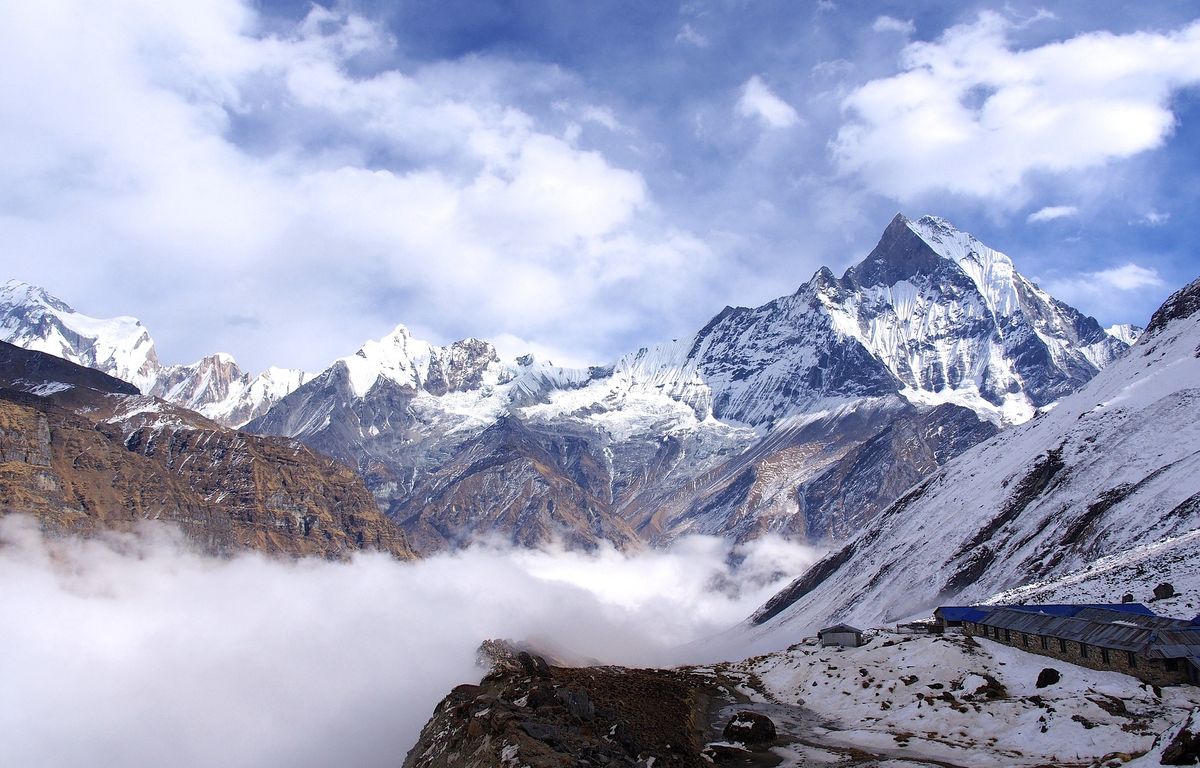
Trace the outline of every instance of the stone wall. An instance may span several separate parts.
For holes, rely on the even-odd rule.
[[[1187,683],[1186,661],[1178,660],[1174,671],[1168,669],[1164,659],[1149,659],[1136,654],[1132,658],[1134,664],[1130,664],[1130,654],[1122,650],[1108,650],[1106,662],[1104,649],[1094,645],[1025,633],[977,624],[963,624],[967,634],[982,637],[1035,654],[1098,670],[1120,672],[1159,686]],[[1042,647],[1042,637],[1046,639],[1046,648]],[[1083,648],[1086,644],[1086,657]]]

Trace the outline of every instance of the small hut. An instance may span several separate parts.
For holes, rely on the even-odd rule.
[[[846,624],[836,624],[819,630],[818,637],[821,646],[857,647],[863,645],[863,631]]]

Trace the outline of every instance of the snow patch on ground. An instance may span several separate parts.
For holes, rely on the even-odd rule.
[[[1088,669],[988,641],[959,635],[911,636],[880,632],[860,648],[821,648],[812,639],[781,652],[702,669],[738,684],[764,712],[774,711],[777,725],[793,720],[807,725],[787,735],[801,740],[776,751],[786,767],[844,763],[854,750],[875,756],[877,765],[900,759],[906,764],[946,764],[984,767],[1089,764],[1115,752],[1136,755],[1149,750],[1156,736],[1200,703],[1200,690],[1192,686],[1167,687],[1159,692],[1131,676]],[[1039,690],[1035,685],[1039,673],[1046,666],[1060,670],[1061,682]]]

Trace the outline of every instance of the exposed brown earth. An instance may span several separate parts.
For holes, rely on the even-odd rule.
[[[48,532],[90,535],[102,530],[128,531],[144,519],[173,523],[208,553],[226,554],[245,549],[296,556],[344,557],[358,550],[377,549],[407,559],[413,556],[401,532],[379,511],[359,476],[347,467],[296,442],[227,430],[184,409],[129,393],[130,385],[46,355],[5,345],[0,354],[0,514],[26,513],[35,516]],[[6,387],[30,387],[30,377],[72,385],[43,395]]]

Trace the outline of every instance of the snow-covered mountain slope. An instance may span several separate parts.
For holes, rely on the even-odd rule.
[[[220,353],[188,365],[165,366],[160,363],[150,333],[133,317],[98,319],[81,314],[40,288],[11,279],[0,288],[0,339],[27,349],[43,352],[101,371],[132,384],[143,392],[195,411],[225,426],[238,426],[263,413],[278,400],[312,376],[297,370],[271,368],[255,378],[242,371],[230,355]]]
[[[1119,556],[1145,544],[1189,535],[1200,526],[1200,304],[1200,279],[1168,299],[1130,351],[1048,412],[971,449],[904,494],[859,535],[820,562],[762,608],[741,634],[751,648],[785,644],[788,638],[834,620],[871,625],[929,611],[938,604],[983,601],[998,592],[1037,582],[1060,580],[1107,557]]]
[[[1200,527],[1184,534],[1137,546],[1123,552],[1100,558],[1073,572],[1028,584],[993,595],[985,603],[990,604],[1052,604],[1075,603],[1101,604],[1118,601],[1131,594],[1136,602],[1145,603],[1162,616],[1195,617],[1200,611]],[[1154,588],[1163,584],[1169,584],[1174,593],[1162,599],[1154,594]]]
[[[641,349],[606,366],[572,371],[534,360],[501,361],[489,343],[472,338],[441,347],[415,339],[403,326],[334,364],[246,426],[252,430],[295,437],[359,468],[384,508],[406,522],[418,546],[443,546],[486,531],[526,541],[525,531],[546,531],[571,516],[567,539],[593,540],[600,530],[633,530],[645,540],[664,541],[689,531],[745,538],[772,530],[823,541],[852,535],[899,492],[969,446],[995,433],[995,426],[1019,422],[1084,382],[1127,347],[1095,322],[1053,299],[1017,273],[1009,259],[935,217],[913,222],[898,214],[868,257],[839,278],[824,268],[797,291],[756,308],[726,308],[693,337]]]
[[[1008,423],[1018,423],[1031,417],[1035,408],[1046,405],[1078,387],[1123,352],[1129,345],[1106,333],[1095,320],[1054,299],[1016,271],[1011,259],[939,218],[927,216],[914,223],[897,214],[873,253],[845,274],[825,305],[840,331],[859,340],[905,384],[904,394],[915,402],[954,402]]]

